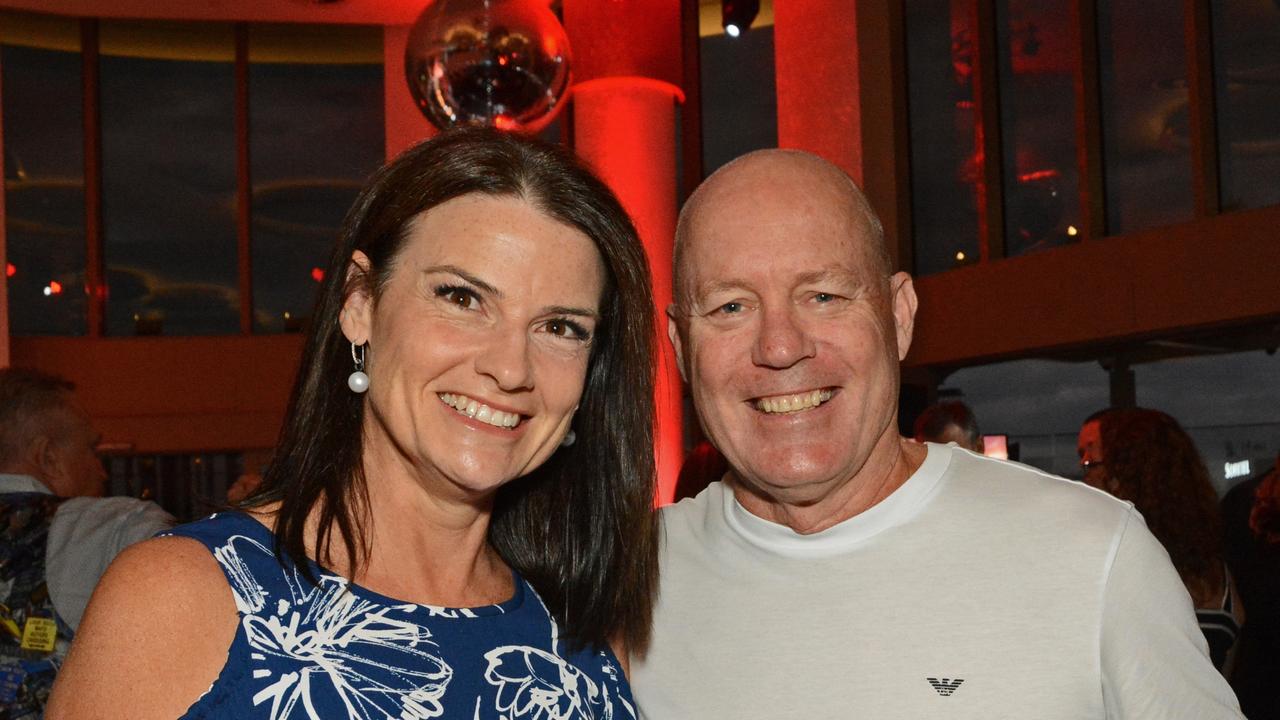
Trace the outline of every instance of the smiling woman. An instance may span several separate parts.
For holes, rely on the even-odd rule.
[[[260,489],[240,512],[222,513],[131,550],[104,578],[62,674],[47,716],[351,718],[414,717],[635,717],[619,649],[641,649],[647,640],[655,571],[651,300],[643,251],[623,208],[605,186],[561,149],[489,130],[463,130],[443,134],[411,150],[376,174],[355,203],[330,261],[279,448]],[[367,392],[351,392],[346,381],[354,369],[368,372]]]

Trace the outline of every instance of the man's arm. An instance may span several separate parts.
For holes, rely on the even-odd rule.
[[[65,502],[58,510],[51,525],[47,544],[46,573],[50,596],[59,615],[73,630],[77,628],[95,586],[113,559],[128,546],[151,537],[175,524],[174,518],[154,503],[125,497],[105,498],[74,498]]]
[[[1100,645],[1103,696],[1108,718],[1123,719],[1153,718],[1197,720],[1244,719],[1234,694],[1208,656],[1207,645],[1196,621],[1192,602],[1166,552],[1136,512],[1131,510],[1117,545],[1114,560],[1104,587]]]

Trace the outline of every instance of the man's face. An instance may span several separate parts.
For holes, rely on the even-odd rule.
[[[62,497],[101,496],[105,493],[106,472],[96,450],[101,438],[94,428],[88,415],[79,405],[72,403],[63,412],[63,418],[56,424],[62,430],[51,438],[49,450],[53,457],[46,470],[47,476],[41,479],[56,494]]]
[[[1077,450],[1083,472],[1083,482],[1099,489],[1106,489],[1105,476],[1105,470],[1100,431],[1100,420],[1092,420],[1083,424],[1079,432]]]
[[[896,441],[898,364],[909,346],[915,302],[910,280],[904,273],[889,278],[868,248],[869,232],[839,182],[785,165],[724,179],[688,219],[679,309],[672,311],[681,330],[671,333],[702,424],[713,444],[724,453],[738,478],[772,499],[790,503],[815,502],[855,477],[876,447]]]

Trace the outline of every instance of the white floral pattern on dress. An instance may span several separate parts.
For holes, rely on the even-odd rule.
[[[322,719],[316,708],[318,694],[336,698],[350,720],[379,720],[390,717],[405,720],[425,720],[443,715],[442,698],[452,676],[453,669],[435,653],[430,631],[410,617],[418,605],[383,605],[359,598],[348,590],[346,581],[333,575],[321,575],[318,584],[307,583],[295,569],[280,569],[291,597],[272,599],[241,559],[237,543],[248,543],[258,552],[271,553],[263,544],[244,536],[233,536],[214,555],[227,571],[255,666],[252,676],[266,685],[252,697],[255,706],[270,703],[270,720]],[[360,649],[375,646],[393,661],[373,662]],[[290,670],[281,672],[281,659]]]
[[[612,703],[607,693],[581,672],[557,655],[526,646],[497,647],[484,655],[488,663],[485,680],[498,688],[495,708],[505,720],[584,720],[597,718],[591,707],[598,706],[604,708],[599,720],[611,720],[614,716]]]
[[[626,684],[607,652],[584,654],[602,674],[598,682],[562,657],[557,624],[535,591],[521,580],[526,596],[536,601],[546,625],[546,649],[518,644],[503,645],[484,653],[485,675],[457,686],[446,704],[445,695],[455,674],[426,622],[434,620],[464,621],[478,617],[476,610],[371,600],[350,588],[347,579],[319,572],[317,584],[307,580],[296,566],[277,563],[274,549],[249,535],[233,534],[209,546],[228,579],[241,620],[241,630],[249,648],[248,657],[229,661],[228,667],[250,674],[253,685],[252,704],[270,720],[328,720],[344,717],[348,720],[425,720],[474,712],[474,717],[507,720],[634,720],[636,711],[618,689]],[[490,609],[505,612],[501,605]]]

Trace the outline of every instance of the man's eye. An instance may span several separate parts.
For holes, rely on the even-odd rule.
[[[830,302],[836,299],[835,295],[828,293],[815,293],[814,300],[820,303],[825,303]]]
[[[448,285],[443,285],[436,288],[435,295],[444,299],[453,305],[466,310],[474,309],[479,304],[479,298],[476,293],[469,289],[464,287]]]
[[[742,303],[736,302],[729,302],[717,308],[716,312],[723,314],[735,314],[741,312],[743,308]]]

